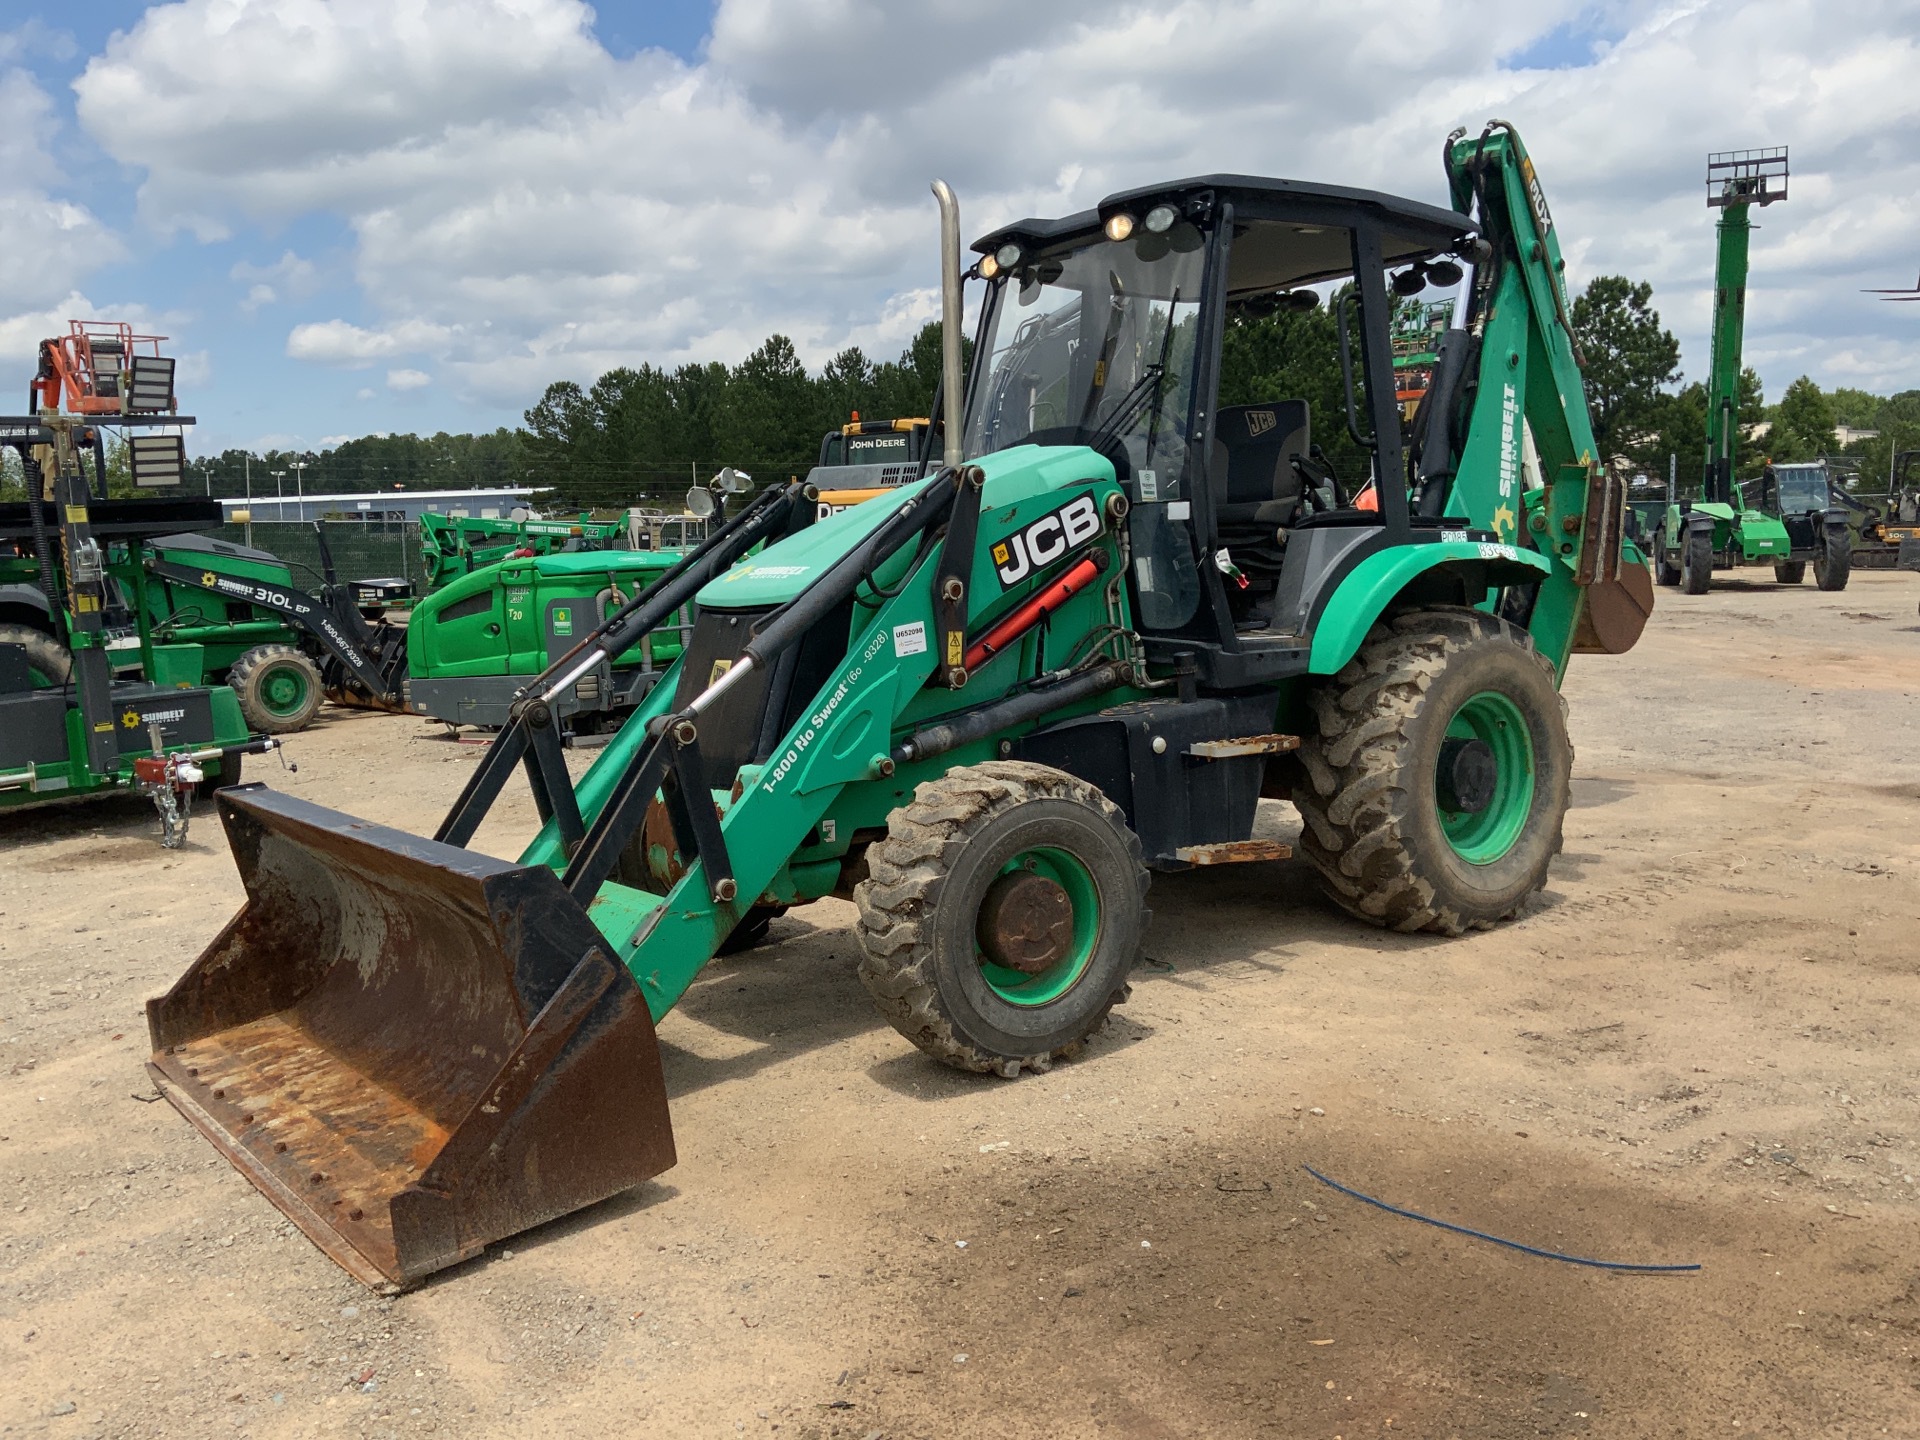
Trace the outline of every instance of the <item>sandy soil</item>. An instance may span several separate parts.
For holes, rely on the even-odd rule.
[[[1631,656],[1577,661],[1568,685],[1579,757],[1565,853],[1536,914],[1459,942],[1377,935],[1328,912],[1298,862],[1156,879],[1155,921],[1131,1001],[1082,1061],[1012,1083],[940,1071],[879,1022],[856,982],[849,908],[828,902],[779,922],[774,946],[716,964],[661,1030],[682,1163],[654,1184],[512,1242],[400,1299],[377,1299],[338,1271],[150,1090],[141,1003],[181,971],[240,900],[217,824],[169,855],[131,801],[0,818],[0,1433],[64,1437],[617,1434],[832,1436],[1855,1436],[1920,1434],[1920,732],[1920,587],[1907,575],[1859,574],[1842,596],[1734,582],[1699,600],[1663,593],[1653,628]],[[338,715],[288,747],[300,772],[251,775],[362,816],[428,830],[479,753],[404,718]],[[1523,1255],[1373,1210],[1314,1181],[1307,1165],[1369,1193],[1480,1229],[1585,1256],[1703,1265],[1695,1275],[1615,1275]],[[481,836],[508,854],[531,822],[519,804]],[[1263,823],[1284,838],[1293,812],[1275,804]]]

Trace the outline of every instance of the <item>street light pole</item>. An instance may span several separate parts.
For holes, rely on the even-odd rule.
[[[308,467],[310,462],[291,462],[289,467],[295,471],[297,498],[297,506],[299,510],[299,519],[304,522],[306,518],[304,508],[303,471]]]

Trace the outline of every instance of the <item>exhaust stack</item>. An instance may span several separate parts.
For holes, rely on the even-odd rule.
[[[939,205],[941,222],[941,279],[943,314],[942,382],[945,468],[958,469],[964,459],[961,429],[964,409],[963,377],[961,246],[957,197],[944,180],[935,180],[931,187]]]

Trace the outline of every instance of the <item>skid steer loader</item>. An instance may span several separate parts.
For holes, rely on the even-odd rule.
[[[862,981],[905,1038],[948,1065],[1010,1077],[1072,1055],[1126,996],[1146,920],[1148,874],[1287,855],[1252,832],[1260,795],[1290,796],[1305,822],[1301,845],[1334,902],[1374,925],[1455,934],[1514,915],[1542,885],[1560,843],[1572,755],[1557,684],[1572,653],[1619,653],[1635,643],[1652,604],[1651,578],[1622,534],[1623,488],[1595,465],[1552,219],[1517,133],[1501,122],[1445,146],[1450,210],[1355,189],[1223,174],[1128,190],[1083,213],[1004,226],[973,245],[984,297],[970,385],[960,375],[961,248],[954,197],[942,184],[945,463],[924,481],[822,520],[803,482],[768,487],[532,684],[431,840],[392,830],[257,786],[220,794],[247,904],[150,1014],[153,1076],[171,1101],[342,1266],[375,1286],[405,1287],[501,1238],[636,1184],[675,1163],[655,1027],[718,950],[782,909],[836,893],[858,901]],[[1222,334],[1230,308],[1318,305],[1337,307],[1346,413],[1314,416],[1299,399],[1216,409]],[[563,764],[552,699],[693,598],[699,612],[685,652],[576,785]],[[1389,339],[1392,297],[1459,283],[1473,272],[1409,437],[1403,434]],[[466,848],[502,787],[524,771],[545,824],[516,863]],[[1311,442],[1312,425],[1348,427],[1369,472],[1331,475]]]

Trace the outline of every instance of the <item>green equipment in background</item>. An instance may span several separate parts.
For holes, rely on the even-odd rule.
[[[1452,209],[1351,188],[1220,174],[1126,190],[1079,214],[1009,224],[974,243],[981,312],[970,384],[961,378],[962,261],[956,202],[942,183],[943,463],[933,475],[822,520],[805,482],[770,485],[524,686],[525,693],[431,840],[253,786],[219,798],[248,903],[149,1015],[155,1083],[194,1124],[343,1267],[374,1286],[404,1288],[508,1235],[631,1187],[676,1160],[655,1028],[720,950],[754,942],[783,909],[836,894],[856,901],[861,982],[907,1043],[960,1070],[1014,1077],[1076,1055],[1130,992],[1152,875],[1288,856],[1255,822],[1261,796],[1292,799],[1303,853],[1333,903],[1371,925],[1454,936],[1522,913],[1559,851],[1573,759],[1559,685],[1574,654],[1626,651],[1646,624],[1653,587],[1623,528],[1625,486],[1596,463],[1552,216],[1517,133],[1499,122],[1444,147]],[[1315,415],[1295,396],[1217,409],[1226,312],[1317,305],[1335,303],[1344,413]],[[581,777],[569,772],[556,706],[576,682],[683,613],[698,605],[686,648]],[[1392,369],[1392,296],[1463,285],[1460,324],[1437,339],[1433,376],[1408,431]],[[544,824],[515,863],[468,848],[506,785],[524,775]],[[1365,460],[1341,476],[1313,460],[1312,427],[1345,426]]]
[[[0,507],[0,542],[26,567],[42,606],[28,603],[23,582],[9,577],[1,595],[15,619],[0,620],[0,810],[129,791],[151,796],[160,815],[162,844],[174,849],[185,842],[193,802],[238,781],[243,755],[271,750],[278,742],[250,733],[231,689],[201,684],[204,660],[198,646],[155,644],[144,634],[135,641],[144,679],[117,679],[110,621],[119,607],[102,542],[132,545],[180,520],[178,502],[97,500],[105,485],[104,425],[136,431],[131,448],[136,485],[151,466],[165,484],[177,483],[184,456],[179,436],[145,429],[178,430],[194,421],[177,413],[171,393],[171,361],[152,390],[122,385],[106,365],[60,365],[45,341],[33,392],[44,405],[38,414],[0,418],[0,439],[20,457],[29,499]],[[144,588],[135,577],[133,600],[139,606]],[[61,413],[63,400],[84,415]]]
[[[1780,583],[1799,584],[1810,562],[1821,590],[1844,590],[1850,568],[1850,540],[1846,512],[1826,499],[1806,510],[1772,508],[1782,505],[1796,507],[1811,495],[1811,478],[1803,474],[1775,475],[1769,465],[1751,496],[1734,481],[1741,419],[1737,409],[1753,206],[1767,206],[1788,196],[1789,162],[1787,147],[1710,154],[1707,175],[1708,206],[1719,210],[1707,417],[1707,441],[1699,499],[1671,497],[1653,552],[1656,580],[1693,595],[1707,592],[1713,570],[1769,564]]]
[[[554,553],[499,561],[462,574],[415,605],[407,625],[407,674],[403,689],[405,710],[454,725],[505,726],[524,687],[598,628],[605,619],[673,567],[685,550],[605,550]],[[577,679],[552,705],[572,733],[588,732],[631,709],[681,650],[687,622],[685,615],[672,619]]]

